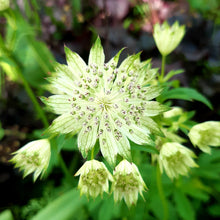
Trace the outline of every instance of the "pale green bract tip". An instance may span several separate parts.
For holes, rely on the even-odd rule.
[[[47,139],[40,139],[42,140],[38,140],[30,142],[12,154],[15,154],[11,160],[11,162],[15,164],[15,167],[20,169],[20,170],[24,172],[24,177],[32,173],[34,173],[33,178],[35,182],[41,173],[41,177],[43,176],[46,171],[49,164],[51,154],[50,145],[50,141]]]
[[[80,190],[80,194],[82,195],[86,195],[87,197],[91,196],[91,197],[95,198],[99,195],[103,196],[103,192],[104,192],[108,193],[109,189],[109,181],[113,181],[112,175],[111,174],[103,163],[96,160],[89,160],[91,161],[86,161],[83,165],[77,172],[75,176],[81,175],[80,176],[78,187]]]
[[[175,142],[168,142],[164,144],[163,144],[159,155],[158,160],[161,172],[165,171],[167,175],[170,179],[178,178],[180,176],[178,175],[183,175],[187,176],[190,169],[190,168],[194,167],[198,167],[198,165],[194,162],[193,158],[197,157],[196,156],[191,150],[180,144]]]
[[[196,125],[192,127],[188,135],[193,145],[198,147],[201,150],[206,153],[211,153],[211,149],[210,146],[215,147],[219,147],[220,145],[220,122],[218,121],[208,121]]]
[[[154,31],[153,36],[156,43],[156,45],[158,49],[163,56],[166,56],[172,52],[180,43],[185,33],[185,27],[183,24],[181,27],[177,21],[171,26],[165,21],[162,25],[158,24],[158,23],[154,25]]]
[[[10,1],[8,0],[0,0],[0,11],[3,11],[9,8],[10,4]]]
[[[114,179],[112,185],[112,190],[114,194],[114,201],[116,202],[121,201],[123,198],[128,207],[129,207],[136,204],[138,199],[138,194],[140,194],[143,198],[143,191],[147,188],[136,165],[133,163],[128,162],[127,160],[123,160],[116,166],[113,173],[113,177]]]

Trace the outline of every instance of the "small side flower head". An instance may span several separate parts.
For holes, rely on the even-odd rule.
[[[168,142],[164,144],[163,144],[159,155],[158,160],[161,172],[163,172],[163,168],[164,169],[169,178],[174,179],[172,178],[176,178],[180,175],[187,175],[190,168],[191,167],[198,167],[198,165],[194,162],[193,158],[197,157],[196,156],[192,151],[180,144],[175,142]]]
[[[84,194],[88,197],[90,196],[94,198],[95,198],[99,195],[103,195],[103,191],[108,193],[109,189],[109,180],[113,181],[112,175],[111,174],[103,163],[96,160],[89,160],[91,161],[86,161],[83,165],[78,171],[75,175],[76,176],[80,175],[80,177],[78,187],[80,190],[80,195]]]
[[[0,11],[3,11],[9,8],[10,4],[10,1],[8,0],[0,0]]]
[[[37,181],[36,180],[41,173],[41,178],[45,172],[46,171],[49,164],[51,153],[50,147],[50,143],[48,139],[43,139],[39,140],[33,141],[27,144],[17,151],[13,153],[16,155],[11,159],[11,162],[15,164],[15,167],[17,167],[24,171],[24,177],[25,177],[31,173],[34,173],[34,181]]]
[[[159,23],[155,24],[154,28],[154,32],[153,36],[156,43],[158,49],[163,56],[165,56],[169,54],[178,46],[182,39],[185,33],[185,26],[180,26],[178,22],[176,22],[171,26],[165,21],[161,26]]]
[[[220,122],[216,121],[206,121],[208,122],[201,123],[196,125],[192,127],[188,135],[191,141],[194,146],[198,146],[198,148],[204,152],[208,153],[212,153],[211,152],[210,146],[216,147],[220,146]]]
[[[135,205],[138,199],[138,192],[143,197],[142,191],[147,188],[136,165],[133,163],[128,162],[127,160],[122,160],[117,166],[114,171],[113,176],[114,180],[112,186],[112,190],[114,193],[114,198],[115,202],[120,201],[124,198],[125,202],[129,208],[131,205]]]

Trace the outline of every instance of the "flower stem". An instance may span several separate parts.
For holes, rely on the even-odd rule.
[[[91,160],[95,159],[94,158],[94,154],[95,146],[94,146],[91,151]]]
[[[67,179],[70,180],[72,179],[72,176],[71,176],[67,167],[62,157],[61,153],[58,154],[60,166]]]
[[[162,55],[162,59],[161,70],[160,80],[158,81],[163,82],[164,75],[165,71],[166,57],[165,55]]]
[[[17,68],[17,73],[22,82],[25,89],[28,95],[33,103],[36,110],[39,115],[40,118],[46,129],[49,125],[49,123],[46,117],[44,112],[41,108],[41,107],[36,98],[29,84],[22,74],[19,68]]]
[[[166,197],[165,197],[162,184],[161,175],[159,164],[157,164],[157,172],[156,176],[157,182],[157,186],[160,198],[162,203],[163,209],[163,220],[167,220],[169,217],[168,209],[167,204]]]

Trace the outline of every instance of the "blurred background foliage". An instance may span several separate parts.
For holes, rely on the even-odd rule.
[[[33,184],[31,176],[23,180],[21,175],[8,161],[11,157],[11,153],[29,141],[38,138],[42,138],[43,127],[47,126],[47,121],[40,111],[36,111],[33,96],[38,97],[46,93],[47,83],[45,79],[53,70],[53,64],[55,60],[61,63],[65,63],[65,59],[63,45],[67,46],[78,53],[86,60],[91,46],[97,35],[101,37],[104,47],[107,60],[123,47],[128,47],[122,56],[142,51],[142,60],[152,57],[153,67],[160,67],[161,59],[152,37],[153,24],[167,20],[172,23],[176,20],[186,25],[186,34],[180,46],[172,54],[167,57],[167,72],[183,68],[184,72],[173,77],[174,81],[182,86],[195,88],[207,97],[213,105],[213,112],[204,103],[173,100],[173,105],[178,105],[187,110],[195,110],[196,114],[192,119],[198,122],[209,120],[219,120],[220,110],[219,100],[220,80],[219,70],[220,46],[220,2],[216,0],[174,0],[170,1],[154,0],[44,0],[11,0],[10,9],[0,12],[0,131],[0,220],[23,219],[43,220],[48,219],[100,219],[104,220],[117,219],[220,219],[220,150],[212,150],[212,156],[197,152],[199,168],[193,169],[188,177],[183,177],[173,182],[163,173],[162,178],[164,196],[156,174],[157,168],[151,165],[151,160],[148,153],[152,149],[132,147],[135,161],[149,189],[144,195],[146,202],[140,197],[137,205],[129,210],[123,202],[114,205],[112,196],[105,195],[103,199],[89,200],[84,197],[79,197],[79,193],[76,189],[78,179],[72,176],[83,163],[82,158],[77,149],[76,140],[63,136],[57,137],[52,145],[52,157],[46,178]],[[63,161],[57,156],[60,151],[67,164],[68,170],[62,165]],[[46,115],[49,121],[54,120],[54,115],[46,111]],[[40,110],[44,111],[43,104]]]

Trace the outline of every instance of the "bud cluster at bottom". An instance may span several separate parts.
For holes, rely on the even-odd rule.
[[[103,191],[108,193],[109,181],[113,182],[112,183],[112,190],[111,190],[114,194],[114,198],[115,202],[122,200],[124,198],[125,202],[129,207],[137,202],[139,192],[142,197],[142,192],[146,186],[136,165],[125,160],[122,161],[116,166],[112,176],[103,163],[96,160],[91,160],[84,163],[83,165],[75,175],[75,176],[80,175],[78,187],[80,190],[81,195],[84,194],[91,197],[95,198],[99,195],[103,195]]]

